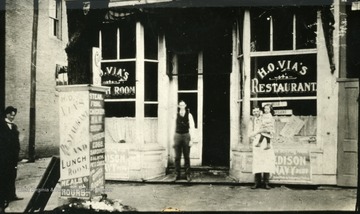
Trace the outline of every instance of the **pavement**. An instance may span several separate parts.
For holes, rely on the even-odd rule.
[[[343,188],[335,186],[309,186],[273,185],[272,190],[258,189],[251,189],[251,184],[241,184],[227,176],[217,171],[208,171],[205,173],[194,173],[192,182],[188,182],[184,180],[173,182],[174,175],[169,175],[146,181],[133,182],[123,181],[107,181],[105,188],[109,199],[119,201],[123,204],[134,208],[138,211],[143,212],[182,211],[194,211],[199,212],[216,211],[223,212],[227,211],[238,212],[297,211],[355,211],[357,196],[357,188]],[[33,163],[20,162],[18,166],[18,175],[16,183],[18,196],[25,198],[23,200],[11,202],[5,212],[12,213],[22,213],[25,209],[51,159],[51,158],[38,159]],[[57,184],[45,208],[46,211],[51,211],[64,204],[64,200],[60,198],[60,185]]]

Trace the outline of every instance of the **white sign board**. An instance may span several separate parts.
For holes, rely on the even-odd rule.
[[[289,119],[288,121],[280,132],[280,135],[286,137],[292,137],[299,132],[304,125],[305,123],[305,121],[301,120],[299,117],[292,115]]]
[[[89,124],[88,99],[87,92],[64,92],[59,94],[60,105],[60,119],[59,117],[60,125],[60,146],[61,168],[61,180],[89,176],[90,172],[89,159],[89,141],[88,137],[89,129],[88,122]]]

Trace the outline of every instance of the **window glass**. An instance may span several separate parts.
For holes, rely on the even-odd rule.
[[[178,90],[197,90],[198,71],[197,70],[198,62],[198,58],[197,54],[188,54],[186,55],[179,55],[178,58],[178,86]]]
[[[273,50],[291,50],[294,48],[292,47],[293,41],[293,15],[292,11],[288,8],[280,8],[282,9],[277,9],[272,11],[273,25]]]
[[[317,86],[317,77],[316,54],[306,54],[302,55],[295,55],[273,56],[252,57],[251,62],[252,67],[251,78],[251,97],[263,98],[268,97],[291,97],[312,96],[316,96]]]
[[[158,105],[156,104],[145,104],[145,117],[157,117],[158,115]]]
[[[106,94],[106,99],[112,99],[131,98],[135,99],[136,91],[136,81],[135,62],[102,62],[101,65],[101,69],[103,73],[101,81],[103,86],[107,86],[111,89]]]
[[[136,52],[136,24],[134,23],[125,23],[127,24],[122,24],[120,27],[120,59],[135,58]],[[114,49],[116,49],[115,46]]]
[[[111,24],[106,24],[102,29],[101,33],[102,35],[102,58],[106,60],[109,59],[116,59],[117,57],[117,51],[116,47],[117,43],[117,27]]]
[[[135,117],[135,102],[105,102],[105,116],[108,117]]]
[[[145,48],[145,59],[151,59],[156,60],[158,57],[158,35],[154,26],[153,27],[149,21],[145,26],[144,24]]]
[[[268,10],[258,9],[253,9],[255,10],[251,10],[251,51],[269,51],[270,49],[270,18],[271,14]]]
[[[259,8],[254,8],[251,12],[251,51],[270,51],[270,47],[271,43],[274,51],[293,50],[294,42],[296,43],[296,49],[316,48],[317,12],[316,8],[301,7],[296,9],[292,8],[279,8],[275,9],[267,8],[263,9]],[[272,29],[273,34],[271,41],[270,33]],[[295,42],[294,39],[294,33],[296,33],[295,37]],[[295,29],[294,26],[294,19],[295,21]]]
[[[347,22],[348,26],[347,27],[347,36],[346,40],[347,44],[346,49],[347,57],[346,61],[347,65],[346,78],[360,78],[360,56],[359,52],[360,48],[360,41],[359,37],[360,33],[360,11],[352,10],[351,9],[351,5],[347,6],[347,15],[348,13]]]
[[[59,39],[61,39],[61,14],[62,10],[61,5],[61,0],[50,0],[49,3],[49,8],[50,26],[50,32],[52,36],[56,36]]]
[[[251,103],[250,101],[251,109],[258,106],[262,111],[265,104],[270,104],[272,107],[272,113],[275,125],[274,130],[274,135],[271,141],[275,143],[288,144],[303,144],[316,143],[317,111],[317,73],[316,54],[300,54],[297,55],[263,56],[251,58]]]
[[[298,10],[296,13],[296,49],[316,48],[316,44],[317,16],[316,10],[311,8],[305,8],[307,9]]]
[[[312,99],[314,100],[287,100],[277,101],[279,100],[253,101],[251,103],[251,109],[256,106],[261,107],[263,107],[264,104],[268,103],[272,104],[273,108],[273,112],[272,112],[274,116],[289,116],[293,115],[298,116],[316,116],[317,114],[317,110],[316,99]]]
[[[145,62],[145,101],[157,101],[158,95],[158,64],[156,63],[149,62]]]

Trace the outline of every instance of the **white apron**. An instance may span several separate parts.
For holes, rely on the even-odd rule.
[[[252,173],[259,173],[263,172],[270,173],[275,173],[275,155],[272,143],[270,143],[270,149],[266,150],[264,150],[267,144],[265,137],[262,142],[260,147],[255,147],[255,146],[258,142],[260,138],[260,134],[258,134],[255,138],[253,142],[253,156]]]
[[[252,143],[253,153],[253,157],[252,172],[253,174],[258,173],[264,172],[269,173],[275,173],[275,155],[273,146],[273,142],[270,143],[270,149],[266,150],[264,150],[267,144],[265,137],[262,142],[260,147],[255,147],[255,146],[258,142],[260,138],[260,134],[257,134]],[[253,132],[257,131],[260,127],[261,126],[261,122],[253,121],[253,125],[252,123],[251,126]]]

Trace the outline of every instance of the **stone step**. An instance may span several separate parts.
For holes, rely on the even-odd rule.
[[[211,175],[225,175],[223,176],[229,175],[229,168],[227,167],[222,167],[204,166],[193,166],[195,167],[191,167],[191,170],[192,174],[196,174]],[[171,166],[167,168],[167,174],[171,174],[175,173],[175,171],[174,167]],[[181,168],[181,172],[185,172],[185,168]]]

